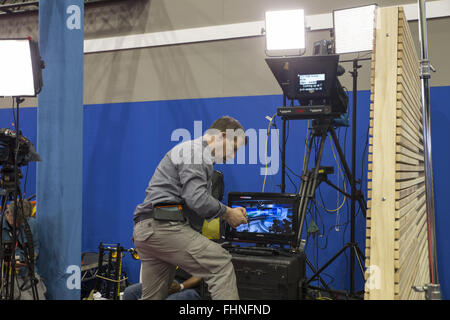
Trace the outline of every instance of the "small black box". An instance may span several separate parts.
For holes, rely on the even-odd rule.
[[[301,285],[305,278],[305,257],[303,253],[287,254],[285,253],[281,254],[261,255],[243,254],[232,252],[232,262],[236,273],[237,283],[240,299],[245,300],[297,300],[302,299],[301,289]]]

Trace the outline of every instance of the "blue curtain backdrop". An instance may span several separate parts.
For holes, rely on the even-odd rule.
[[[37,211],[38,233],[41,243],[41,249],[38,264],[39,271],[46,282],[49,299],[80,299],[80,268],[82,205],[82,142],[83,120],[83,78],[84,2],[80,0],[39,0],[39,43],[41,55],[46,64],[43,74],[44,87],[38,98],[37,125],[37,150],[43,161],[37,165]]]

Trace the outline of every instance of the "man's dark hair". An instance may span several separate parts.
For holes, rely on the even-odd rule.
[[[216,120],[215,120],[208,130],[218,130],[221,132],[225,132],[228,130],[232,130],[236,131],[237,130],[241,130],[245,135],[245,130],[238,120],[230,116],[224,116],[220,118]],[[247,145],[248,141],[248,137],[245,137],[245,145]]]

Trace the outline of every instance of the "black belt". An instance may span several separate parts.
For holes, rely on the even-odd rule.
[[[151,218],[162,221],[176,221],[185,222],[186,220],[183,214],[183,206],[179,205],[162,205],[158,206],[155,206],[151,211],[147,212],[141,213],[133,219],[135,224],[141,221]]]

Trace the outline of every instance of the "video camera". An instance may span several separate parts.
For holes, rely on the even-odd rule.
[[[34,145],[25,137],[20,134],[17,138],[17,133],[7,128],[2,128],[0,131],[0,166],[14,166],[15,160],[17,161],[17,167],[24,166],[31,162],[37,161],[41,161],[39,154],[35,150]],[[18,138],[18,148],[16,151],[16,144]]]

